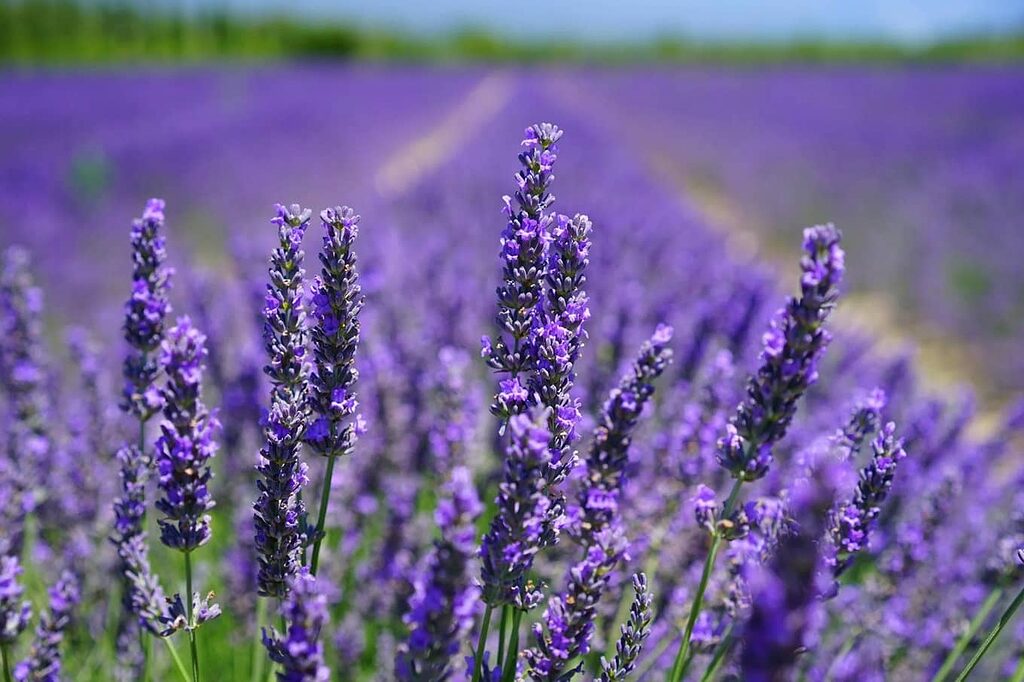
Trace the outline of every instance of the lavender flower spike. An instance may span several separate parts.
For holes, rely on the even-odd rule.
[[[271,407],[264,426],[265,443],[257,469],[261,477],[257,484],[259,495],[254,505],[255,545],[259,554],[258,593],[264,596],[284,597],[288,589],[288,580],[298,572],[305,537],[302,528],[306,511],[298,493],[307,481],[306,467],[298,457],[308,420],[307,380],[309,367],[305,360],[307,340],[303,302],[303,252],[300,245],[312,213],[294,204],[290,209],[278,204],[276,216],[271,222],[278,227],[279,245],[272,253],[264,312],[264,344],[270,360],[264,370],[271,381]]]
[[[650,626],[653,619],[652,604],[652,596],[648,588],[647,579],[644,573],[638,573],[633,576],[634,599],[631,605],[629,619],[621,627],[621,635],[616,644],[616,654],[611,662],[601,657],[601,682],[617,682],[625,680],[635,667],[635,663],[641,653],[644,642],[650,634]]]
[[[857,553],[867,548],[871,530],[892,485],[897,465],[906,455],[901,439],[895,438],[895,423],[889,422],[882,429],[872,444],[873,456],[871,462],[861,470],[857,487],[852,499],[843,503],[831,514],[828,532],[829,544],[826,551],[826,560],[837,578],[848,568]]]
[[[791,502],[791,513],[796,522],[796,531],[782,539],[769,566],[758,569],[748,580],[753,598],[750,616],[742,634],[741,679],[751,682],[771,682],[788,678],[800,650],[813,644],[818,619],[816,612],[820,607],[818,581],[821,560],[817,542],[825,529],[827,510],[831,506],[839,477],[838,472],[830,462],[814,472],[813,478],[794,490]]]
[[[281,605],[281,613],[287,632],[281,633],[276,630],[263,631],[263,642],[272,661],[282,666],[276,677],[279,682],[329,682],[330,671],[325,662],[323,646],[320,640],[321,633],[328,620],[327,598],[319,591],[316,579],[303,567],[297,574],[289,579],[287,593]]]
[[[403,619],[410,629],[407,640],[399,647],[396,671],[399,680],[447,680],[451,673],[451,660],[471,629],[479,597],[478,589],[470,584],[468,565],[476,550],[474,523],[482,508],[467,467],[457,466],[445,486],[445,495],[439,503],[434,517],[441,532],[414,583],[414,592],[410,600],[410,610]]]
[[[511,439],[505,461],[503,481],[499,485],[496,501],[497,511],[482,541],[481,546],[483,601],[492,607],[510,603],[522,611],[532,609],[540,600],[540,593],[526,577],[539,550],[556,543],[564,513],[558,501],[553,502],[545,492],[545,475],[551,460],[549,444],[550,435],[543,412],[535,412],[533,419],[528,415],[516,415],[510,421]]]
[[[141,218],[133,222],[131,230],[131,243],[133,267],[131,295],[125,305],[124,336],[133,351],[126,359],[124,365],[125,386],[121,407],[144,422],[161,409],[161,397],[154,384],[161,369],[154,354],[163,339],[165,320],[171,309],[168,296],[173,269],[165,265],[166,256],[165,239],[162,233],[164,225],[164,202],[159,199],[150,199]]]
[[[316,451],[326,457],[342,456],[350,452],[356,436],[358,417],[353,418],[358,405],[352,388],[358,379],[355,358],[360,336],[359,313],[364,304],[356,268],[356,256],[352,247],[358,233],[359,216],[347,207],[337,207],[320,212],[325,233],[320,258],[322,266],[321,274],[314,280],[311,288],[314,323],[312,334],[315,367],[310,377],[311,391],[310,397],[316,417],[307,434],[307,440]]]
[[[501,238],[503,269],[502,283],[497,290],[499,309],[496,319],[500,333],[493,343],[485,336],[482,341],[482,355],[491,368],[509,375],[501,384],[491,409],[503,422],[526,409],[528,393],[518,375],[531,372],[536,366],[536,353],[531,336],[538,326],[542,303],[547,265],[547,248],[553,216],[545,211],[555,201],[548,189],[554,177],[552,172],[562,131],[552,124],[544,123],[528,127],[522,145],[527,149],[518,155],[522,168],[516,175],[517,189],[515,196],[517,207],[513,207],[512,197],[504,196],[504,209],[508,222]]]
[[[763,477],[772,463],[772,446],[784,436],[796,411],[796,402],[818,377],[817,365],[832,336],[822,327],[838,297],[838,287],[844,271],[844,253],[840,246],[840,232],[830,224],[806,229],[804,235],[800,298],[790,298],[763,338],[762,365],[748,383],[746,399],[739,405],[725,436],[719,441],[718,462],[737,479],[749,482]]]
[[[358,234],[359,217],[348,206],[325,209],[320,217],[324,228],[323,247],[319,256],[323,269],[312,285],[312,311],[316,322],[312,330],[315,369],[310,377],[312,406],[315,418],[306,434],[307,441],[315,451],[328,458],[317,525],[312,537],[313,551],[310,566],[311,573],[316,574],[330,493],[335,458],[350,454],[357,437],[364,427],[362,417],[355,412],[358,406],[353,388],[358,379],[355,358],[361,330],[358,316],[364,302],[359,283],[353,244]]]
[[[119,451],[117,456],[120,466],[121,496],[114,501],[114,531],[111,539],[115,546],[121,562],[121,572],[125,576],[126,588],[122,598],[125,611],[134,615],[151,634],[163,636],[166,632],[169,617],[167,601],[157,578],[152,572],[148,556],[148,548],[143,527],[146,508],[146,485],[150,469],[146,460],[136,447],[126,446]]]
[[[569,515],[575,521],[569,526],[582,549],[582,556],[569,570],[564,591],[550,600],[542,623],[534,626],[536,645],[524,653],[531,678],[541,680],[560,680],[567,674],[567,664],[588,652],[596,609],[612,572],[626,551],[628,544],[622,535],[619,505],[632,435],[644,407],[654,393],[654,381],[670,363],[672,352],[666,346],[673,336],[671,327],[660,325],[651,339],[643,344],[637,359],[607,400],[586,463],[585,483],[579,494],[578,511]]]
[[[208,513],[215,505],[208,488],[211,476],[210,461],[217,449],[215,438],[219,423],[202,402],[201,385],[206,355],[205,336],[194,327],[188,317],[182,317],[168,332],[161,349],[161,364],[167,373],[167,385],[163,392],[165,421],[161,425],[161,434],[156,444],[156,461],[162,498],[155,505],[165,516],[159,520],[162,542],[168,547],[188,553],[205,544],[210,538],[210,518]]]
[[[0,384],[10,416],[2,446],[5,451],[0,466],[4,479],[0,493],[0,512],[7,523],[0,531],[0,549],[1,553],[19,554],[22,550],[25,511],[34,505],[34,489],[45,489],[52,466],[48,456],[51,448],[48,420],[49,404],[42,354],[41,292],[34,284],[29,270],[27,252],[17,247],[11,247],[5,252],[0,273]]]
[[[42,614],[36,630],[34,643],[29,658],[18,665],[15,671],[15,679],[19,682],[58,682],[61,678],[61,654],[60,649],[65,633],[71,622],[73,612],[80,598],[78,582],[74,575],[65,571],[49,591],[49,609]]]
[[[31,615],[31,606],[29,602],[22,600],[24,589],[17,580],[22,571],[17,557],[12,556],[0,557],[0,647],[9,648],[27,626]]]

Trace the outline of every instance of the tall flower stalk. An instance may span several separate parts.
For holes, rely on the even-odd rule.
[[[0,560],[0,652],[5,682],[12,682],[11,663],[11,648],[28,625],[32,613],[30,603],[23,600],[24,589],[18,580],[22,570],[18,558],[14,556],[2,556]]]
[[[323,245],[319,257],[323,269],[311,286],[312,313],[315,321],[312,331],[314,369],[310,377],[310,397],[315,417],[306,434],[306,439],[314,451],[326,458],[326,467],[316,526],[313,530],[310,573],[316,576],[325,529],[327,512],[336,460],[351,453],[357,436],[364,429],[362,417],[356,414],[358,404],[353,389],[358,377],[355,360],[361,329],[358,315],[365,301],[359,284],[353,245],[358,233],[359,216],[349,207],[336,207],[322,211],[320,217],[324,230]]]
[[[471,629],[479,597],[479,589],[470,584],[469,566],[476,552],[474,524],[482,509],[468,467],[458,466],[453,469],[434,516],[441,533],[413,583],[414,587],[409,610],[404,619],[409,628],[409,635],[399,648],[395,673],[400,680],[445,680],[450,678],[452,658]]]
[[[562,131],[550,123],[541,123],[528,128],[523,139],[515,198],[504,196],[504,213],[509,218],[501,239],[503,270],[502,284],[498,288],[498,336],[493,343],[489,337],[482,338],[482,354],[489,367],[503,374],[491,410],[501,421],[501,434],[514,416],[536,407],[544,407],[549,443],[541,487],[548,500],[545,511],[549,516],[540,535],[555,543],[565,506],[564,496],[558,487],[576,464],[576,453],[571,449],[580,417],[579,401],[571,396],[575,378],[575,369],[586,335],[583,325],[590,315],[587,296],[583,289],[590,245],[591,224],[586,215],[558,216],[548,211],[555,197],[549,192]],[[480,640],[485,643],[491,610],[500,604],[503,634],[511,614],[511,633],[499,643],[499,667],[506,648],[513,665],[518,651],[519,627],[523,612],[536,605],[540,593],[532,589],[528,600],[521,594],[512,600],[499,597],[485,585],[485,611]],[[483,650],[476,651],[474,677],[480,677]]]
[[[263,632],[263,640],[272,661],[281,665],[281,670],[277,676],[278,682],[330,682],[330,670],[326,664],[321,635],[328,619],[327,599],[321,591],[315,577],[304,567],[288,580],[288,591],[281,604],[280,613],[284,629],[283,633],[273,629]]]
[[[15,672],[16,679],[20,682],[56,682],[61,679],[62,659],[60,648],[67,630],[71,623],[73,613],[79,601],[80,595],[78,581],[70,571],[64,571],[49,592],[49,607],[41,616],[35,635],[35,639],[30,656],[19,664]]]
[[[718,445],[717,461],[733,476],[734,482],[721,513],[722,519],[728,519],[736,509],[743,483],[763,478],[773,461],[773,447],[785,434],[796,412],[797,401],[818,378],[817,366],[832,336],[823,325],[834,307],[845,266],[839,231],[830,224],[806,229],[804,235],[799,298],[791,298],[763,336],[760,368],[748,381],[746,398],[740,404]],[[680,681],[691,659],[690,642],[717,555],[725,538],[720,530],[712,528],[712,538],[669,678],[670,682]]]
[[[161,369],[156,353],[164,338],[166,319],[171,310],[168,298],[173,269],[166,265],[164,201],[155,198],[148,201],[141,218],[133,221],[130,232],[131,256],[133,265],[131,294],[125,304],[123,330],[129,349],[123,363],[124,386],[121,403],[122,410],[136,419],[138,426],[135,463],[147,468],[152,459],[147,455],[146,424],[162,407],[162,395],[157,385]],[[140,483],[131,494],[138,498],[137,517],[132,519],[133,528],[127,529],[121,522],[114,536],[122,562],[127,607],[138,590],[132,583],[142,580],[157,584],[149,570],[148,551],[145,539],[145,474],[135,477]],[[148,677],[149,640],[144,638],[144,630],[139,629],[143,653],[141,676]],[[123,627],[138,627],[133,624],[139,617],[138,611],[132,611]],[[126,644],[132,640],[126,637],[118,640]],[[115,501],[115,517],[119,513]]]
[[[159,486],[163,495],[155,505],[163,515],[159,520],[163,545],[183,553],[186,585],[184,607],[191,654],[193,679],[199,681],[200,673],[196,632],[201,622],[215,617],[220,609],[203,601],[193,590],[192,553],[210,540],[210,511],[215,505],[208,487],[211,478],[210,461],[217,449],[215,438],[219,423],[202,402],[202,382],[206,356],[205,336],[194,327],[188,317],[182,317],[168,332],[161,348],[161,363],[167,375],[167,383],[163,391],[164,419],[160,426],[161,434],[156,443],[156,460]],[[204,612],[201,617],[195,612],[200,603]]]
[[[5,457],[10,468],[12,491],[27,504],[27,508],[35,506],[36,496],[45,495],[52,464],[48,455],[52,450],[48,393],[42,355],[42,292],[35,285],[29,269],[29,253],[18,247],[11,247],[5,252],[0,270],[0,387],[4,390],[11,418],[8,428]],[[19,553],[23,545],[21,524],[5,531],[10,551]]]
[[[288,208],[278,204],[277,214],[271,222],[277,226],[279,241],[271,256],[264,310],[264,343],[269,358],[264,370],[272,382],[270,408],[264,427],[265,442],[257,469],[260,475],[257,484],[259,495],[254,505],[255,543],[259,555],[258,592],[261,596],[282,598],[287,594],[290,579],[299,572],[305,540],[305,508],[298,493],[307,482],[307,468],[299,456],[308,421],[308,378],[310,369],[306,359],[308,335],[303,300],[304,255],[301,244],[312,213],[295,204]]]
[[[536,645],[525,652],[530,678],[540,680],[558,680],[571,673],[567,668],[569,662],[588,653],[596,609],[612,572],[626,551],[628,544],[623,534],[619,508],[632,436],[644,407],[654,394],[654,382],[669,364],[673,352],[666,347],[672,337],[672,328],[662,325],[642,347],[637,358],[605,403],[585,465],[586,470],[569,529],[580,546],[582,556],[569,569],[564,590],[549,601],[542,623],[534,626]]]

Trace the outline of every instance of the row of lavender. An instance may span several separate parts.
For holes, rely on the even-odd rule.
[[[570,121],[580,151],[568,156],[565,196],[591,208],[590,218],[561,217],[550,211],[554,129],[534,128],[528,138],[515,198],[506,204],[509,227],[502,239],[499,335],[484,346],[488,366],[504,375],[488,417],[482,396],[495,383],[465,350],[480,333],[492,327],[493,298],[478,293],[495,280],[487,232],[470,229],[476,217],[490,214],[477,189],[502,166],[486,154],[459,157],[394,205],[379,221],[400,226],[365,247],[359,391],[366,428],[351,457],[335,460],[365,427],[349,394],[353,373],[324,372],[338,365],[324,342],[344,332],[331,292],[352,303],[359,299],[352,283],[326,277],[336,267],[338,221],[352,223],[343,211],[326,214],[323,277],[311,301],[298,294],[299,246],[307,218],[299,210],[282,211],[277,222],[282,236],[264,309],[272,392],[260,383],[265,356],[254,347],[249,316],[252,276],[195,288],[183,304],[207,335],[207,381],[220,404],[220,477],[208,480],[210,438],[216,421],[198,400],[199,336],[190,322],[165,332],[163,356],[156,355],[155,339],[131,341],[149,364],[135,362],[133,397],[146,413],[161,409],[166,422],[156,443],[141,442],[158,466],[164,543],[188,556],[209,538],[205,559],[197,553],[197,582],[218,588],[226,615],[207,622],[218,610],[202,599],[160,600],[151,573],[118,526],[122,567],[132,579],[128,613],[144,615],[153,633],[177,653],[170,635],[183,628],[190,640],[204,621],[191,661],[201,660],[203,678],[231,679],[264,670],[262,655],[239,663],[212,642],[251,643],[257,624],[270,622],[255,595],[283,596],[286,631],[266,638],[272,657],[302,679],[318,679],[326,668],[434,680],[439,670],[467,671],[459,656],[487,650],[467,672],[499,670],[553,680],[577,666],[600,675],[599,651],[607,654],[604,675],[624,676],[644,638],[640,677],[742,668],[750,679],[801,668],[809,678],[861,679],[884,668],[894,680],[934,674],[980,608],[992,610],[1012,578],[1016,529],[997,510],[1011,508],[1013,485],[990,475],[1018,423],[984,443],[966,441],[971,406],[920,397],[904,361],[881,362],[863,340],[844,337],[818,367],[828,337],[821,324],[834,302],[842,261],[835,233],[827,227],[809,232],[800,297],[769,328],[758,354],[757,329],[765,324],[775,294],[761,273],[733,261],[692,216],[680,215],[653,187],[622,143],[595,136],[584,121]],[[63,414],[37,426],[60,466],[40,466],[32,488],[32,516],[43,530],[30,539],[33,573],[67,561],[69,566],[99,565],[108,513],[101,505],[82,511],[77,476],[105,489],[95,497],[109,499],[111,461],[95,455],[126,438],[107,422],[96,373],[74,395],[95,400],[36,407],[36,414]],[[155,260],[139,247],[135,321],[163,321],[166,306]],[[117,562],[79,576],[93,634],[108,632],[101,595]],[[154,671],[168,659],[156,652],[133,660],[135,621],[113,610],[108,619],[123,624],[117,660],[132,679],[132,664]],[[124,505],[138,494],[139,458],[121,457],[124,478],[118,520],[142,518],[146,506]],[[69,656],[73,679],[103,678],[113,659],[86,661]],[[477,564],[476,516],[489,517]],[[313,312],[312,346],[299,313],[301,305]],[[933,602],[935,584],[957,587],[940,605]],[[259,498],[251,470],[262,440]],[[466,188],[465,194],[437,192],[439,179]],[[901,447],[888,426],[873,436],[883,418],[897,421]],[[839,474],[867,465],[860,485]],[[156,205],[137,232],[160,224]],[[477,608],[474,581],[479,576],[485,608]],[[215,496],[213,535],[204,519]],[[95,419],[73,419],[86,402]],[[874,437],[869,463],[856,457]],[[662,321],[678,329],[675,341],[666,325],[640,343]],[[96,464],[83,474],[79,456]]]
[[[765,71],[684,70],[636,74],[595,74],[583,81],[616,121],[648,147],[661,151],[697,193],[711,193],[710,202],[731,201],[745,227],[757,230],[766,244],[784,249],[789,226],[829,219],[843,225],[850,252],[862,265],[849,281],[853,291],[880,291],[916,319],[967,343],[990,371],[992,381],[1002,392],[1020,389],[1023,375],[1018,348],[1024,331],[1020,325],[1024,286],[1014,255],[1023,249],[1021,223],[1024,207],[1018,188],[1024,181],[1023,81],[1019,69],[998,67],[922,69],[805,68],[789,67]]]

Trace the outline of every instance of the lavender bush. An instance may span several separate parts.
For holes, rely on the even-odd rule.
[[[795,296],[787,297],[766,268],[739,257],[693,208],[650,179],[630,141],[593,125],[585,106],[538,97],[509,99],[480,130],[460,127],[454,151],[433,144],[413,151],[422,173],[391,169],[374,200],[354,181],[370,230],[349,207],[325,208],[318,244],[306,240],[312,210],[278,204],[269,225],[248,206],[215,256],[198,247],[174,204],[151,199],[129,233],[132,286],[122,325],[127,346],[96,353],[77,336],[70,363],[50,341],[66,303],[47,308],[31,276],[49,271],[16,247],[7,252],[0,279],[0,520],[0,649],[9,679],[353,680],[788,679],[946,679],[958,674],[1024,680],[1024,631],[1013,617],[1021,602],[1019,488],[1020,409],[1007,409],[984,434],[969,396],[925,391],[912,361],[888,354],[860,331],[832,323],[847,265],[840,229],[826,224],[804,231]],[[521,136],[513,194],[497,201],[517,141],[503,136],[537,111],[539,101],[566,125],[535,124]],[[561,203],[588,210],[571,216],[555,212],[555,187]],[[120,364],[124,383],[120,398],[107,389]],[[309,249],[318,257],[318,273],[306,276]]]

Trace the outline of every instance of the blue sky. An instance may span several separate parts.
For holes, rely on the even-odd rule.
[[[834,39],[877,38],[919,42],[959,33],[1003,30],[1024,25],[1024,0],[575,0],[361,0],[211,0],[215,5],[235,9],[273,9],[319,17],[339,17],[369,26],[397,28],[427,34],[469,26],[480,27],[512,37],[566,37],[605,41],[640,40],[667,34],[709,39],[780,39],[809,36]],[[193,7],[211,4],[203,0],[176,0]]]

